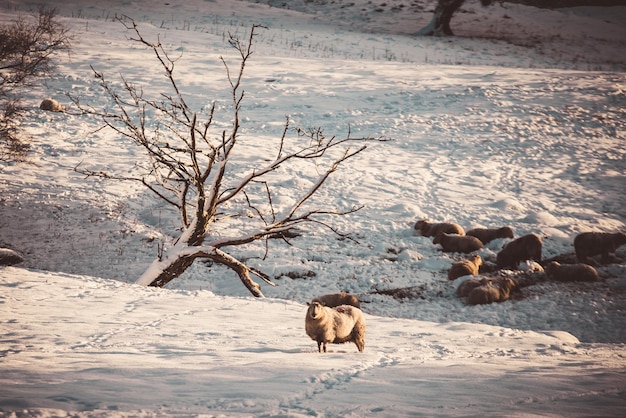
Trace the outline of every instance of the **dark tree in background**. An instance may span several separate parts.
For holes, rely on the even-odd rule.
[[[38,78],[51,74],[54,68],[52,59],[54,54],[60,51],[69,51],[71,38],[68,29],[58,22],[55,9],[46,9],[42,7],[35,16],[18,18],[14,23],[0,26],[0,161],[20,161],[24,159],[28,146],[21,137],[16,122],[24,110],[21,104],[21,89],[28,87]]]
[[[416,35],[429,36],[436,36],[455,35],[451,29],[450,22],[454,14],[467,0],[438,0],[433,16],[428,25],[418,31]],[[609,6],[626,5],[626,0],[479,0],[483,6],[487,6],[497,3],[514,3],[543,8],[556,8],[586,6]]]
[[[454,34],[450,26],[450,22],[455,12],[464,4],[466,0],[438,0],[432,19],[429,24],[416,33],[417,35],[428,36],[453,36]],[[499,0],[480,0],[480,3],[485,7]]]
[[[433,17],[429,24],[416,33],[425,36],[433,36],[454,35],[450,27],[450,22],[454,13],[466,0],[439,0],[436,6]]]

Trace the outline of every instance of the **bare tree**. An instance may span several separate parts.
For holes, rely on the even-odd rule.
[[[217,124],[214,119],[216,107],[214,102],[203,121],[188,105],[174,76],[175,60],[170,57],[160,42],[150,44],[140,33],[134,21],[123,18],[123,24],[137,36],[134,40],[151,49],[164,70],[171,90],[170,94],[162,93],[159,101],[147,99],[140,89],[123,78],[124,97],[117,93],[100,72],[94,71],[108,97],[114,102],[113,111],[105,112],[85,108],[75,99],[80,108],[103,119],[105,126],[126,137],[144,150],[148,162],[141,165],[143,175],[130,177],[94,171],[78,166],[76,170],[88,176],[97,176],[110,179],[139,182],[170,206],[177,210],[183,232],[170,248],[160,248],[158,256],[136,283],[161,287],[178,277],[198,259],[208,259],[232,269],[254,296],[263,297],[259,284],[252,279],[251,274],[272,285],[269,277],[258,269],[248,265],[227,252],[228,248],[265,240],[267,252],[267,239],[274,237],[286,238],[301,232],[298,227],[308,224],[322,225],[337,234],[343,235],[326,222],[328,215],[346,215],[360,209],[356,207],[345,211],[323,209],[309,209],[309,202],[330,176],[342,163],[362,152],[366,147],[365,142],[385,139],[353,138],[349,133],[344,139],[326,138],[321,129],[291,129],[287,119],[273,161],[251,169],[242,177],[230,163],[236,151],[240,134],[241,107],[244,96],[242,85],[245,67],[251,57],[253,40],[260,26],[254,25],[246,42],[232,35],[228,40],[238,53],[240,60],[238,68],[234,69],[221,57],[229,84],[232,109],[230,127],[213,132]],[[268,175],[285,164],[303,159],[328,164],[312,187],[302,195],[292,207],[278,215],[274,209],[272,196],[277,194]],[[256,215],[245,220],[250,223],[248,232],[235,237],[207,240],[218,224],[241,211],[230,208],[239,202]],[[303,145],[294,151],[288,151],[288,133],[294,131]],[[156,118],[164,122],[156,125],[152,123]]]
[[[60,51],[69,51],[71,38],[69,31],[56,18],[56,9],[46,9],[42,7],[32,19],[21,16],[13,24],[0,26],[0,160],[22,160],[28,146],[20,136],[16,121],[24,111],[20,101],[20,89],[29,86],[32,81],[38,78],[49,74],[54,70],[53,55]]]

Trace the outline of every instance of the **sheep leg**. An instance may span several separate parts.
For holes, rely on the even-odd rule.
[[[359,352],[363,352],[364,351],[365,343],[365,327],[361,324],[357,324],[354,329],[352,335],[352,339],[356,345]]]
[[[608,251],[604,251],[603,253],[602,251],[601,262],[603,264],[608,264],[610,260],[609,256],[609,252]]]

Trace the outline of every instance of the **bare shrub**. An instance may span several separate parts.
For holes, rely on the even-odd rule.
[[[54,69],[53,55],[60,51],[69,51],[71,38],[68,29],[57,20],[57,13],[55,9],[48,9],[41,7],[37,15],[30,18],[21,16],[12,24],[0,26],[0,160],[7,161],[23,161],[29,148],[27,141],[17,127],[17,120],[22,114],[24,109],[21,103],[21,90],[31,84],[35,79],[51,74]]]

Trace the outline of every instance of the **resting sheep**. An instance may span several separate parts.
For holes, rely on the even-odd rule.
[[[415,224],[414,229],[420,232],[422,236],[435,237],[441,233],[445,233],[461,235],[466,235],[462,227],[456,224],[450,223],[431,223],[426,220],[420,220]]]
[[[599,275],[595,268],[589,265],[580,263],[581,264],[561,264],[555,261],[548,264],[545,268],[546,275],[551,279],[563,282],[583,281],[584,282],[594,282],[599,280]]]
[[[511,291],[516,287],[516,282],[510,278],[501,278],[492,280],[485,284],[472,289],[468,296],[467,302],[469,305],[488,304],[495,302],[503,302],[509,299]]]
[[[314,302],[318,302],[325,306],[332,308],[342,305],[350,305],[360,309],[361,307],[358,298],[354,295],[343,292],[338,293],[328,294],[317,297],[312,300]]]
[[[449,280],[454,280],[460,277],[470,275],[477,275],[479,271],[479,268],[482,264],[482,258],[478,255],[474,255],[472,258],[459,261],[453,263],[448,273]]]
[[[469,296],[470,292],[475,288],[485,285],[491,282],[491,279],[486,277],[471,277],[461,282],[457,288],[456,293],[459,298],[463,298]]]
[[[350,305],[343,305],[333,308],[327,307],[318,302],[310,302],[305,319],[305,329],[308,336],[313,340],[317,342],[319,352],[326,352],[328,343],[338,343],[355,342],[359,352],[363,352],[365,344],[365,331],[366,327],[363,315],[360,309]]]
[[[47,98],[42,101],[40,105],[40,109],[47,111],[59,112],[63,112],[64,110],[62,106],[56,100],[51,98]]]
[[[539,262],[541,261],[542,251],[542,240],[537,234],[528,234],[511,241],[503,247],[503,248],[497,255],[497,265],[501,268],[511,268],[515,269],[521,261],[532,260]]]
[[[9,266],[21,263],[25,260],[20,254],[13,250],[5,248],[0,248],[0,266]]]
[[[470,236],[442,233],[441,233],[432,241],[436,244],[441,244],[443,252],[451,252],[470,253],[478,250],[484,247],[481,241],[477,238]]]
[[[588,257],[591,257],[600,254],[602,255],[602,262],[606,263],[608,260],[609,253],[613,253],[619,247],[626,244],[626,233],[620,232],[612,233],[588,232],[577,235],[574,240],[574,245],[576,254],[578,261],[583,262],[588,261]]]
[[[473,236],[477,238],[485,245],[491,241],[500,238],[514,238],[513,230],[509,227],[504,227],[492,229],[484,228],[475,228],[470,230],[466,232],[466,235]]]

